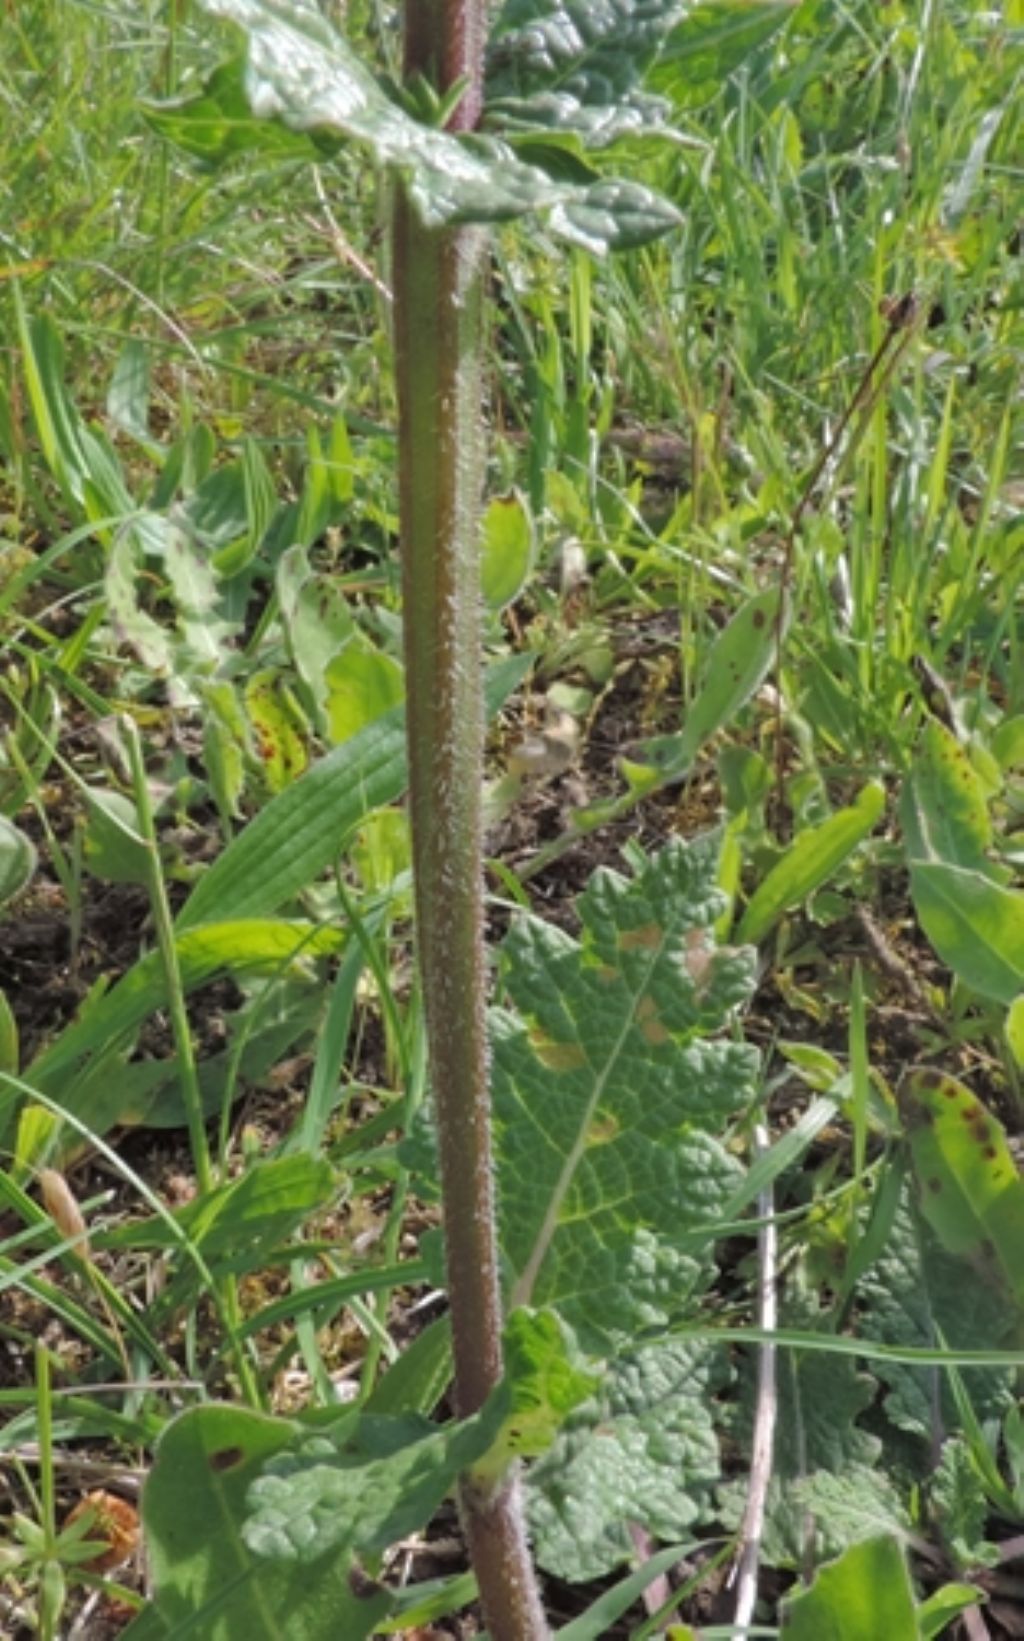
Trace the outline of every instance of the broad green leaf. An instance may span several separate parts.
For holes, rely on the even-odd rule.
[[[242,26],[248,45],[244,84],[249,106],[259,117],[278,120],[291,132],[352,139],[366,145],[376,163],[399,173],[425,226],[440,228],[462,222],[495,222],[543,210],[553,231],[594,252],[641,243],[675,227],[680,219],[674,207],[641,184],[603,178],[584,185],[554,178],[538,165],[522,161],[508,144],[485,135],[454,135],[415,119],[385,93],[312,0],[204,0],[207,9]],[[257,134],[237,126],[219,149],[217,136],[228,137],[231,106],[236,106],[237,78],[226,68],[219,86],[209,81],[202,96],[174,109],[176,139],[188,141],[188,121],[198,120],[203,157],[209,161],[230,157],[244,133],[261,142]]]
[[[901,799],[901,816],[908,853],[912,860],[937,860],[972,870],[989,871],[986,853],[993,839],[984,785],[971,762],[968,750],[944,724],[932,719],[927,724]]]
[[[912,1589],[903,1551],[894,1536],[871,1538],[850,1547],[838,1560],[820,1569],[811,1588],[786,1599],[783,1604],[783,1628],[787,1641],[881,1641],[920,1641]]]
[[[453,1366],[450,1316],[443,1314],[426,1325],[390,1366],[371,1393],[365,1405],[367,1412],[382,1415],[406,1413],[432,1414],[451,1381]]]
[[[991,741],[991,750],[1001,768],[1005,771],[1024,766],[1024,715],[1016,715],[1001,722],[992,734]]]
[[[838,1473],[822,1468],[784,1479],[773,1474],[768,1488],[761,1553],[765,1564],[799,1570],[806,1566],[809,1541],[817,1560],[839,1555],[850,1545],[883,1533],[910,1534],[913,1524],[907,1504],[890,1472],[876,1459],[871,1463],[849,1460]],[[719,1520],[734,1531],[740,1531],[748,1490],[746,1480],[738,1480],[717,1491]]]
[[[880,782],[872,781],[865,786],[852,805],[837,812],[819,825],[801,833],[759,886],[750,901],[739,926],[738,937],[741,941],[759,942],[784,912],[799,904],[830,878],[843,862],[873,829],[884,811],[885,790]]]
[[[106,410],[108,418],[148,448],[152,442],[148,426],[150,391],[150,349],[139,337],[128,337],[118,353],[106,398]]]
[[[708,1511],[710,1489],[720,1476],[719,1446],[712,1419],[713,1393],[722,1378],[718,1354],[712,1347],[690,1340],[668,1340],[633,1351],[613,1365],[598,1396],[571,1417],[549,1453],[529,1470],[527,1493],[528,1518],[537,1559],[545,1569],[574,1582],[600,1577],[635,1555],[630,1526],[635,1524],[658,1538],[677,1538]]]
[[[249,743],[248,726],[233,684],[224,680],[206,682],[202,688],[203,714],[203,765],[222,821],[227,822],[239,818],[241,797],[245,780],[246,751]]]
[[[298,1439],[297,1425],[239,1408],[209,1405],[186,1411],[163,1433],[143,1496],[142,1512],[155,1590],[153,1602],[124,1632],[133,1641],[167,1641],[183,1635],[214,1641],[336,1641],[340,1635],[355,1641],[370,1635],[392,1608],[390,1593],[360,1575],[352,1554],[329,1550],[318,1559],[266,1558],[254,1553],[243,1536],[250,1492],[268,1465]],[[344,1523],[351,1526],[351,1502]]]
[[[329,866],[349,834],[367,812],[399,798],[407,781],[403,708],[396,708],[312,765],[303,776],[271,800],[202,876],[178,918],[178,928],[190,928],[207,921],[266,914],[300,892]],[[490,668],[485,680],[486,709],[491,716],[520,682],[531,664],[528,657],[510,657]]]
[[[703,683],[689,708],[682,733],[646,743],[645,753],[655,758],[659,780],[679,779],[687,772],[701,748],[715,733],[731,724],[738,712],[756,692],[776,659],[779,638],[778,625],[782,594],[775,588],[750,598],[737,612],[713,644],[706,660]]]
[[[379,719],[404,700],[404,677],[402,667],[397,660],[361,640],[353,639],[329,663],[325,671],[327,691],[326,710],[331,740],[342,744]]]
[[[494,1112],[501,1242],[514,1304],[554,1305],[588,1350],[596,1352],[680,1313],[703,1270],[715,1220],[742,1173],[716,1136],[725,1120],[753,1098],[757,1053],[744,1043],[707,1039],[749,995],[754,982],[754,952],[716,947],[712,929],[725,901],[715,882],[719,840],[713,835],[685,843],[676,839],[630,879],[599,869],[578,902],[583,934],[579,942],[553,926],[525,916],[514,925],[502,948],[502,984],[511,1006],[492,1014]]]
[[[485,509],[481,526],[482,533],[480,567],[482,596],[489,609],[496,612],[513,602],[520,594],[532,567],[534,548],[534,533],[532,520],[525,500],[517,491],[513,490],[504,495],[493,498]]]
[[[0,907],[24,889],[33,875],[37,864],[36,850],[30,839],[4,815],[0,815]]]
[[[142,608],[139,598],[138,584],[142,567],[142,548],[134,532],[122,528],[117,535],[110,551],[104,573],[104,590],[110,621],[119,641],[132,649],[147,670],[159,676],[166,676],[173,671],[174,650],[171,633]]]
[[[296,545],[287,550],[278,561],[275,581],[292,657],[299,673],[309,688],[318,707],[323,708],[327,697],[326,671],[331,661],[353,636],[355,625],[344,590],[333,577],[311,573],[305,549]]]
[[[485,95],[486,125],[500,129],[550,130],[577,135],[588,146],[600,147],[624,135],[637,135],[663,124],[667,109],[662,100],[642,94],[641,83],[666,37],[685,9],[680,0],[619,0],[613,5],[594,5],[591,0],[507,0],[493,22],[488,49]]]
[[[909,1072],[899,1087],[899,1106],[907,1133],[920,1193],[921,1210],[950,1253],[972,1256],[984,1269],[989,1267],[1020,1305],[1024,1305],[1024,1185],[1009,1150],[1003,1126],[961,1082],[939,1072],[924,1068]]]
[[[971,989],[986,997],[1010,1006],[1024,987],[1024,893],[1000,886],[980,872],[940,862],[915,862],[911,868],[911,887],[914,904],[924,932],[939,956]]]
[[[66,498],[94,518],[131,515],[135,509],[119,464],[110,446],[83,421],[67,390],[64,379],[64,350],[58,331],[47,313],[28,319],[18,283],[13,288],[24,371],[29,400],[45,460]]]
[[[496,1400],[502,1415],[502,1427],[483,1459],[475,1467],[474,1474],[481,1478],[491,1477],[497,1482],[515,1459],[535,1458],[548,1450],[568,1416],[600,1387],[602,1375],[584,1370],[578,1363],[575,1345],[555,1312],[549,1310],[534,1312],[520,1309],[513,1312],[506,1325],[504,1339],[505,1379]]]

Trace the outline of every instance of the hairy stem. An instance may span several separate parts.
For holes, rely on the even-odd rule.
[[[418,949],[437,1115],[458,1414],[465,1418],[478,1410],[502,1377],[501,1310],[493,1195],[485,1005],[480,795],[483,741],[478,538],[483,449],[480,369],[485,235],[477,228],[432,231],[423,226],[399,184],[393,222],[395,345],[399,403],[399,469],[409,772]],[[462,1514],[489,1632],[495,1641],[541,1641],[548,1633],[530,1561],[516,1483],[511,1476],[496,1493],[481,1491],[466,1477],[461,1492]],[[468,86],[450,123],[470,128],[479,112],[484,7],[479,0],[407,0],[404,70],[427,77],[441,93],[463,78]]]

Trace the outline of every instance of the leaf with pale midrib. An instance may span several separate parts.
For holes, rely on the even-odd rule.
[[[718,839],[711,836],[688,843],[673,841],[631,879],[601,869],[578,903],[583,926],[581,941],[529,917],[515,925],[503,947],[503,984],[514,1008],[493,1011],[493,1093],[501,1239],[513,1302],[556,1306],[588,1349],[603,1353],[680,1313],[701,1278],[714,1225],[742,1170],[719,1138],[730,1117],[752,1101],[758,1055],[745,1043],[710,1039],[754,987],[754,954],[715,946],[713,927],[725,904],[715,884]]]

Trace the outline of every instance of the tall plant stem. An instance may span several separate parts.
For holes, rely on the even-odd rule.
[[[477,1413],[502,1376],[501,1309],[493,1193],[485,1006],[480,795],[483,743],[478,536],[483,454],[480,369],[485,235],[478,229],[428,230],[399,185],[392,224],[396,368],[399,399],[399,469],[409,768],[417,937],[437,1119],[458,1415]],[[461,1485],[462,1517],[492,1641],[541,1641],[548,1633],[526,1542],[516,1480],[510,1475],[496,1493],[476,1486],[470,1474]],[[464,129],[475,123],[479,109],[484,8],[480,0],[407,0],[404,71],[422,76],[442,93],[461,80],[467,86],[451,123]]]

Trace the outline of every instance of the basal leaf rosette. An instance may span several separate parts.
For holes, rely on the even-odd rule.
[[[599,869],[578,904],[583,931],[579,940],[530,917],[518,922],[504,943],[502,980],[511,1007],[492,1011],[493,1087],[501,1243],[512,1302],[555,1307],[589,1350],[613,1354],[640,1330],[659,1329],[681,1314],[706,1271],[715,1224],[742,1170],[721,1139],[729,1120],[753,1100],[758,1063],[754,1048],[717,1036],[754,987],[754,953],[717,946],[713,927],[725,904],[716,882],[718,838],[710,836],[690,842],[674,841],[630,877]]]

